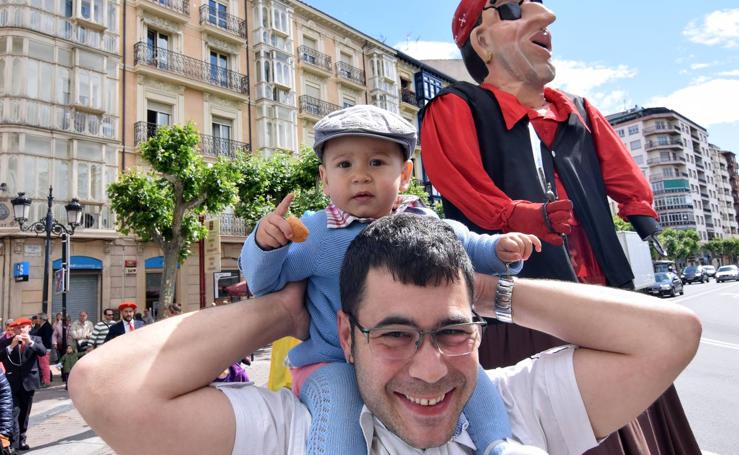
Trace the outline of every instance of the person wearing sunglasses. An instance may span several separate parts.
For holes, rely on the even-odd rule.
[[[501,392],[511,424],[511,440],[529,445],[528,450],[490,454],[579,455],[643,410],[668,386],[693,357],[699,344],[701,325],[696,315],[681,305],[665,305],[648,295],[563,281],[489,278],[491,284],[476,295],[472,264],[451,227],[436,218],[405,214],[380,218],[360,233],[349,246],[340,272],[341,304],[337,323],[342,355],[351,364],[364,404],[359,420],[369,455],[404,454],[451,455],[476,453],[462,410],[472,395],[478,376],[478,348],[486,324],[474,314],[499,317],[560,337],[565,345],[527,359],[514,366],[485,371]],[[304,339],[309,332],[309,317],[304,304],[305,283],[291,283],[277,293],[173,317],[127,335],[127,343],[109,342],[79,360],[69,378],[70,395],[81,416],[120,455],[175,453],[305,455],[313,417],[294,393],[243,384],[211,384],[212,379],[237,359],[274,339],[289,335]],[[182,374],[182,365],[189,365],[187,374]],[[497,284],[508,280],[504,291]]]
[[[549,27],[557,17],[541,0],[461,0],[452,21],[452,33],[468,71],[477,84],[459,82],[441,91],[422,111],[421,141],[424,167],[431,182],[442,196],[446,218],[457,219],[478,233],[517,231],[537,235],[542,241],[542,253],[530,258],[520,276],[571,281],[633,289],[631,268],[618,240],[608,201],[609,197],[619,203],[619,215],[628,220],[644,240],[660,231],[650,186],[606,118],[588,101],[548,86],[556,77],[552,57],[554,47]],[[593,454],[647,453],[654,452],[696,454],[700,452],[674,387],[670,387],[658,403],[639,419],[609,438]],[[491,324],[481,344],[481,364],[487,368],[509,365],[560,342],[553,337],[511,324]]]

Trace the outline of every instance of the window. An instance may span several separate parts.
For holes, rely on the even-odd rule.
[[[309,96],[316,99],[321,99],[321,88],[319,85],[307,82],[305,84],[304,91],[305,95]]]
[[[344,51],[340,51],[339,60],[341,62],[345,63],[349,65],[353,65],[353,55],[350,54]]]
[[[82,69],[77,69],[77,104],[82,106],[91,107],[97,109],[102,109],[102,75],[97,73]]]
[[[56,67],[56,88],[57,102],[60,104],[66,105],[70,104],[71,90],[71,85],[69,72],[66,68],[60,67]]]
[[[308,47],[314,50],[318,50],[318,42],[315,38],[308,36],[304,35],[303,38],[303,44]]]
[[[634,158],[635,163],[639,165],[643,165],[644,163],[644,159],[643,155],[636,155],[632,158]]]
[[[232,121],[228,119],[213,116],[212,121],[212,130],[214,151],[217,156],[223,156],[221,155],[231,156],[232,125]]]
[[[0,95],[5,93],[5,61],[4,59],[0,59]]]
[[[210,51],[210,74],[212,82],[218,83],[223,86],[228,86],[229,82],[228,60],[228,56],[224,54],[214,51]]]
[[[147,46],[148,50],[147,55],[147,63],[151,64],[153,63],[160,67],[165,68],[168,66],[169,36],[155,30],[149,29],[147,32]]]
[[[172,106],[150,101],[149,100],[147,110],[147,124],[158,126],[167,126],[171,124]]]
[[[344,94],[342,98],[342,108],[345,108],[350,107],[356,105],[356,99],[352,96],[351,96]]]
[[[212,0],[209,0],[208,5],[208,21],[212,24],[217,26],[221,28],[227,28],[227,5],[223,3]]]
[[[621,136],[621,138],[625,137],[625,134],[624,129],[618,129],[618,131],[617,131],[620,138]]]
[[[279,84],[288,87],[292,87],[291,79],[290,62],[289,57],[280,53],[275,53],[274,62],[274,81]]]
[[[639,131],[639,127],[638,125],[628,126],[628,134],[631,135],[637,134]]]
[[[641,149],[641,142],[640,140],[630,141],[630,148],[632,151],[635,150]]]
[[[289,26],[287,18],[287,14],[286,11],[276,8],[273,11],[273,27],[277,30],[289,35]]]

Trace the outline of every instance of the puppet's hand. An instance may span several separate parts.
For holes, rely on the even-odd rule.
[[[573,209],[572,202],[568,199],[560,199],[547,204],[541,203],[521,202],[516,205],[508,221],[508,230],[534,234],[542,240],[556,246],[560,246],[564,243],[561,234],[569,234],[572,230],[571,226],[573,222]]]

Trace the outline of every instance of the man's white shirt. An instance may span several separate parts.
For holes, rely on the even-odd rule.
[[[512,366],[488,371],[489,376],[497,384],[508,411],[514,440],[546,450],[551,455],[579,454],[597,445],[574,375],[573,358],[574,347],[570,346],[550,350]],[[233,455],[256,453],[302,455],[306,453],[306,442],[310,432],[311,416],[306,408],[293,393],[285,389],[275,392],[251,385],[235,384],[217,384],[218,388],[229,398],[235,414],[236,428]],[[407,454],[448,455],[473,454],[475,447],[467,432],[463,431],[446,444],[437,448],[422,450],[411,448],[391,432],[364,407],[360,419],[360,423],[372,455]]]

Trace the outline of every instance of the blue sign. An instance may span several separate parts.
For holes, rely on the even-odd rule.
[[[95,258],[84,256],[72,256],[69,260],[70,264],[69,269],[72,270],[103,270],[103,264],[101,260]],[[53,260],[53,270],[61,269],[62,264],[61,259]]]
[[[16,282],[25,281],[29,281],[29,275],[30,265],[28,261],[20,262],[14,264],[14,278]]]

